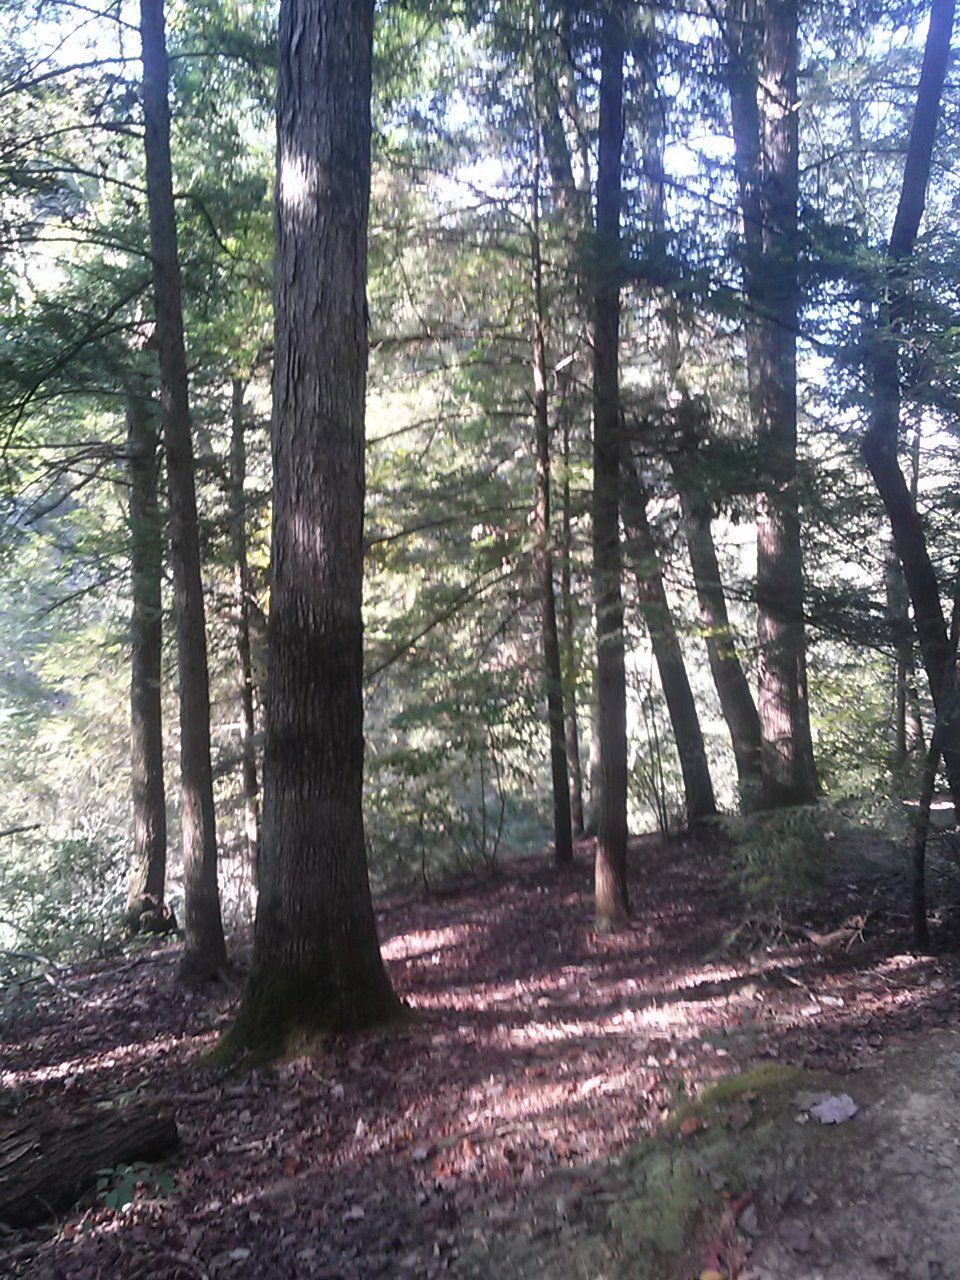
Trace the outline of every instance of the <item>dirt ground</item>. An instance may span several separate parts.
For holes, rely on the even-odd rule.
[[[94,1197],[47,1226],[0,1235],[0,1274],[61,1280],[233,1278],[248,1280],[511,1274],[511,1258],[526,1258],[525,1273],[552,1276],[641,1277],[648,1225],[630,1182],[634,1152],[666,1130],[709,1083],[767,1065],[805,1068],[856,1099],[858,1116],[811,1143],[788,1095],[781,1120],[788,1168],[748,1162],[751,1126],[740,1129],[741,1101],[727,1111],[724,1132],[739,1162],[736,1186],[702,1163],[687,1189],[696,1205],[675,1255],[657,1262],[656,1280],[717,1272],[724,1280],[873,1280],[877,1277],[960,1277],[960,1127],[955,1082],[960,1081],[960,965],[954,955],[912,956],[898,886],[866,873],[835,886],[825,906],[802,920],[819,937],[857,910],[870,912],[863,935],[824,945],[796,930],[752,935],[723,857],[695,848],[636,841],[632,859],[633,929],[607,938],[592,930],[588,847],[576,874],[562,879],[543,858],[507,866],[499,879],[426,901],[413,897],[382,903],[378,921],[393,982],[416,1015],[409,1025],[264,1070],[227,1074],[202,1066],[201,1056],[231,1019],[240,981],[193,995],[173,983],[176,947],[79,968],[69,975],[70,996],[52,996],[0,1032],[0,1094],[7,1107],[80,1109],[133,1090],[175,1111],[182,1147],[171,1167],[146,1176],[132,1204],[113,1210]],[[671,1139],[666,1164],[691,1181],[670,1152],[685,1152],[680,1134]],[[619,1211],[631,1195],[639,1206],[638,1229]],[[657,1226],[669,1237],[675,1225],[661,1205]]]

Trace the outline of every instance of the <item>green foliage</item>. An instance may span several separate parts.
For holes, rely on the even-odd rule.
[[[104,1207],[116,1211],[121,1210],[134,1201],[139,1193],[144,1193],[152,1198],[158,1198],[171,1194],[175,1185],[172,1175],[148,1163],[134,1162],[101,1169],[97,1171],[96,1190],[97,1199]]]
[[[733,843],[735,868],[743,890],[748,899],[769,907],[807,896],[827,886],[829,868],[837,846],[837,836],[844,823],[843,816],[826,803],[757,812],[723,820]]]

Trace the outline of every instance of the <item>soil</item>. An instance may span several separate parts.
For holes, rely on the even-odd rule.
[[[436,898],[396,898],[380,903],[379,929],[395,987],[417,1016],[401,1028],[333,1044],[327,1052],[254,1071],[226,1073],[202,1064],[235,1009],[242,978],[193,994],[175,984],[176,944],[71,970],[64,985],[0,1032],[0,1099],[7,1110],[76,1109],[137,1094],[174,1110],[182,1139],[177,1160],[135,1176],[112,1170],[99,1194],[44,1228],[0,1235],[0,1273],[14,1277],[270,1280],[462,1275],[641,1276],[640,1260],[659,1249],[656,1280],[715,1272],[726,1280],[813,1280],[960,1277],[960,1032],[960,964],[954,955],[911,955],[900,879],[868,868],[834,885],[822,906],[797,904],[790,923],[749,922],[722,854],[648,838],[636,842],[632,859],[633,928],[603,937],[592,929],[588,845],[580,847],[578,871],[563,877],[543,858],[511,864],[495,879]],[[792,1066],[812,1072],[818,1087],[852,1095],[860,1113],[829,1131],[796,1122]],[[663,1168],[676,1179],[677,1195],[659,1196],[656,1243],[649,1248],[650,1206],[637,1189],[638,1170],[652,1187]],[[732,1076],[746,1083],[704,1119],[696,1101],[712,1083]],[[721,1136],[735,1160],[725,1174],[695,1153]],[[758,1064],[777,1081],[779,1111],[766,1107]],[[867,916],[865,928],[822,941],[855,912]],[[140,1179],[130,1204],[108,1207],[106,1195]]]

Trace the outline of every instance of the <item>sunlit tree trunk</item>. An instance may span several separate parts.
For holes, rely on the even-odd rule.
[[[743,222],[743,276],[748,305],[746,321],[748,382],[762,487],[757,500],[757,624],[763,801],[771,806],[812,802],[820,792],[811,738],[807,690],[803,576],[797,482],[798,187],[797,0],[738,0],[732,5],[730,83],[735,153]]]
[[[364,469],[364,405],[368,346],[366,297],[371,121],[370,117],[373,0],[281,0],[279,25],[278,176],[276,216],[272,572],[265,733],[261,874],[253,964],[235,1025],[221,1052],[270,1056],[323,1032],[355,1030],[394,1017],[400,1008],[382,964],[369,886],[363,823],[363,649],[362,616]]]
[[[136,931],[143,911],[159,907],[164,901],[167,845],[161,686],[162,628],[162,530],[158,500],[160,419],[145,378],[128,389],[126,400],[126,455],[129,490],[131,581],[130,658],[132,825],[133,843],[125,915],[127,926]]]
[[[163,0],[140,0],[147,189],[161,391],[162,421],[166,458],[180,686],[181,838],[184,867],[184,913],[185,945],[180,974],[189,979],[208,979],[224,966],[226,958],[217,880],[217,848],[211,762],[209,684],[193,455],[170,148],[169,75],[165,36]]]
[[[621,247],[620,232],[622,190],[624,14],[620,0],[612,0],[603,10],[600,40],[600,109],[595,249],[594,322],[594,482],[593,507],[594,589],[597,640],[597,711],[600,754],[600,793],[598,807],[595,876],[595,908],[599,928],[616,928],[628,918],[627,863],[627,766],[626,693],[620,526],[622,435],[620,420],[619,355]]]
[[[247,529],[245,492],[246,464],[245,416],[244,407],[245,385],[243,379],[233,378],[231,395],[230,486],[230,521],[234,582],[234,600],[237,656],[241,713],[241,777],[244,808],[244,828],[248,860],[255,883],[258,879],[260,832],[259,787],[257,774],[254,681],[250,627],[250,587],[247,551]]]
[[[562,670],[564,675],[565,738],[571,799],[571,818],[574,837],[583,837],[585,830],[584,801],[579,719],[577,704],[578,668],[575,631],[572,577],[572,513],[570,475],[570,425],[565,399],[561,394],[562,445],[563,477],[561,487],[561,528],[560,561]]]

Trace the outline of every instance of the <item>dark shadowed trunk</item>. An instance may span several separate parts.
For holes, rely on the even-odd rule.
[[[156,407],[145,379],[128,389],[126,404],[126,455],[128,472],[131,573],[130,659],[132,821],[133,843],[125,915],[127,926],[136,931],[143,911],[162,905],[164,899],[167,842],[162,723],[161,673],[162,635],[162,530],[158,499],[160,423]]]
[[[364,469],[364,404],[368,341],[365,291],[370,177],[372,0],[281,0],[279,21],[278,154],[275,274],[274,493],[264,766],[264,807],[260,886],[253,965],[235,1026],[223,1046],[223,1053],[275,1054],[318,1033],[359,1029],[395,1016],[400,1008],[382,964],[368,880],[362,805],[363,759],[363,649],[362,616]]]
[[[539,129],[535,109],[531,201],[531,279],[532,301],[531,341],[536,469],[535,532],[534,566],[540,600],[543,673],[546,696],[554,818],[555,862],[560,868],[573,865],[573,851],[569,781],[566,750],[562,674],[551,544],[551,464],[540,228],[540,177],[541,159]]]
[[[725,595],[712,533],[710,509],[707,501],[688,490],[680,489],[685,539],[690,559],[711,672],[724,718],[728,728],[737,769],[741,803],[744,808],[752,807],[758,797],[760,781],[761,737],[759,717],[749,683],[737,653],[735,634],[730,624]]]
[[[236,377],[232,382],[230,462],[229,482],[231,546],[233,563],[236,642],[241,710],[241,754],[244,824],[248,861],[255,884],[258,880],[260,832],[259,792],[256,757],[256,732],[252,652],[250,632],[250,588],[247,552],[247,530],[245,488],[246,468],[245,418],[244,405],[245,383]]]
[[[953,0],[933,0],[901,192],[888,252],[890,266],[883,297],[878,307],[868,370],[873,390],[872,416],[862,444],[863,454],[890,519],[895,546],[910,595],[921,656],[937,714],[943,761],[956,807],[960,817],[960,719],[952,711],[955,669],[937,575],[929,554],[924,527],[898,459],[901,401],[899,361],[901,333],[908,305],[907,260],[912,256],[924,209],[956,8]]]
[[[593,504],[594,588],[597,640],[597,710],[601,773],[595,875],[595,908],[599,928],[615,928],[628,918],[627,863],[627,767],[626,692],[621,574],[620,507],[622,438],[619,387],[619,348],[621,249],[620,235],[623,135],[623,67],[625,43],[624,16],[620,0],[613,0],[603,11],[600,40],[600,109],[595,250],[594,321],[594,479]]]
[[[743,222],[743,277],[748,306],[746,325],[749,393],[762,487],[757,500],[757,621],[763,801],[773,806],[812,802],[820,792],[811,739],[807,693],[803,579],[796,464],[797,442],[798,213],[797,0],[740,0],[732,6],[730,85],[736,165]]]
[[[922,734],[913,647],[913,630],[909,609],[909,593],[892,538],[885,538],[883,545],[886,612],[895,648],[891,716],[890,751],[891,765],[900,769],[918,751],[923,749]]]
[[[561,528],[560,561],[562,667],[564,678],[565,739],[571,800],[571,818],[574,837],[582,837],[585,832],[584,804],[579,722],[577,704],[578,666],[575,635],[572,578],[572,521],[570,471],[570,426],[566,395],[561,392],[560,413],[562,423],[563,477],[561,488]]]
[[[630,541],[638,592],[638,604],[648,632],[669,715],[682,773],[687,821],[693,823],[716,814],[716,805],[697,708],[688,677],[681,646],[666,591],[658,552],[646,514],[646,495],[638,472],[631,459],[624,457],[625,473],[629,480],[629,494],[623,501],[624,523]]]
[[[181,776],[181,838],[184,867],[184,912],[185,946],[180,972],[186,978],[203,979],[213,975],[227,962],[217,882],[217,851],[210,748],[209,686],[194,470],[170,148],[169,77],[165,37],[163,0],[140,0],[146,169],[163,425],[170,512],[170,528],[180,686]]]

